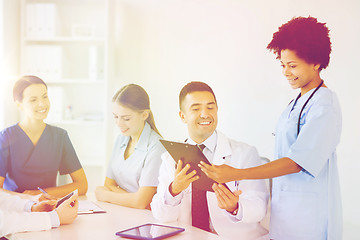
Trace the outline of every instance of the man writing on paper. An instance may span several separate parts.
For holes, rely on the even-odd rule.
[[[152,201],[151,206],[154,217],[164,222],[182,221],[204,230],[216,233],[220,236],[232,239],[261,239],[268,232],[259,223],[266,214],[268,194],[264,180],[233,182],[226,183],[231,191],[221,184],[216,184],[212,186],[214,193],[199,190],[191,183],[199,179],[195,170],[187,173],[190,167],[187,163],[184,167],[180,159],[176,167],[173,159],[167,151],[162,155],[163,161],[160,168],[158,189]],[[211,88],[203,82],[191,82],[184,86],[179,95],[180,115],[181,120],[187,125],[189,137],[186,142],[193,145],[198,144],[209,161],[215,165],[227,164],[236,168],[245,168],[260,165],[260,159],[255,148],[243,143],[229,139],[216,129],[217,125],[217,114],[218,108],[215,96]]]

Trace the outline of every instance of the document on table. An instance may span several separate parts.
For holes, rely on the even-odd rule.
[[[79,200],[79,203],[78,214],[84,214],[101,213],[106,213],[106,211],[101,208],[96,204],[93,202],[89,200]]]

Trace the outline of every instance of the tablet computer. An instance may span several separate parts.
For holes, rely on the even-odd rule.
[[[78,193],[78,190],[77,189],[73,191],[62,198],[61,199],[57,201],[56,208],[62,203],[66,200],[70,198],[70,197],[76,193]]]
[[[192,145],[185,143],[175,142],[164,140],[159,140],[165,148],[176,162],[178,162],[178,160],[182,160],[184,164],[189,164],[191,168],[187,171],[190,172],[193,170],[196,170],[197,174],[200,178],[192,183],[196,188],[207,191],[213,191],[212,186],[215,181],[211,179],[203,172],[201,170],[197,165],[202,161],[210,165],[211,164],[197,145]],[[223,185],[228,188],[226,184]]]
[[[146,240],[154,240],[161,239],[172,236],[179,233],[184,231],[186,229],[182,228],[169,226],[156,224],[151,224],[149,223],[121,231],[117,232],[116,233],[117,236],[128,238]]]

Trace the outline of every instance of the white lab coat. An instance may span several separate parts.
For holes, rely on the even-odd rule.
[[[207,192],[208,206],[212,225],[215,231],[223,238],[248,240],[261,238],[263,235],[267,234],[267,230],[262,227],[259,222],[263,219],[266,213],[269,194],[266,188],[265,180],[245,180],[238,183],[234,182],[226,183],[232,192],[239,189],[243,191],[239,198],[239,205],[242,209],[237,216],[233,216],[225,210],[219,208],[217,202],[216,195],[212,192]],[[167,151],[162,156],[163,161],[160,168],[159,179],[159,186],[151,204],[152,212],[155,218],[162,222],[169,222],[178,221],[191,224],[191,185],[186,189],[174,198],[169,192],[169,186],[174,178],[175,166],[175,162]],[[260,158],[255,148],[243,143],[229,139],[224,135],[217,131],[217,144],[214,154],[213,163],[217,165],[226,164],[236,168],[247,168],[260,165]],[[173,203],[169,204],[168,199]]]
[[[4,192],[0,190],[0,237],[16,232],[33,231],[47,230],[52,228],[50,213],[46,212],[31,212],[33,213],[24,212],[25,206],[29,200],[22,199],[18,196],[12,195],[8,193]]]

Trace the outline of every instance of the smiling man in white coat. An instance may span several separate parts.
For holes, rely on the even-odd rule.
[[[217,233],[221,238],[250,240],[257,239],[263,239],[267,232],[260,224],[266,213],[269,194],[264,180],[238,181],[225,183],[229,189],[220,184],[213,184],[213,192],[207,192],[199,190],[192,183],[199,178],[195,170],[187,173],[190,167],[187,163],[184,167],[180,159],[177,165],[169,153],[165,152],[162,156],[163,161],[159,172],[159,186],[151,204],[152,212],[155,218],[162,222],[178,221],[187,223],[210,232]],[[203,82],[191,82],[183,87],[179,95],[180,117],[187,126],[189,137],[186,142],[200,147],[207,158],[211,163],[216,165],[227,164],[236,168],[247,168],[260,165],[260,158],[255,148],[243,143],[228,138],[216,129],[217,125],[217,114],[218,108],[215,96],[211,88]]]

